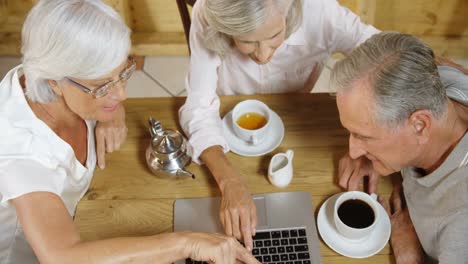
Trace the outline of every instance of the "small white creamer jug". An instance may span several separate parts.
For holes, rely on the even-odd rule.
[[[286,153],[279,153],[273,156],[270,162],[268,170],[268,178],[271,183],[276,186],[282,188],[287,186],[291,182],[293,174],[293,170],[292,163],[294,154],[293,150],[287,150]]]

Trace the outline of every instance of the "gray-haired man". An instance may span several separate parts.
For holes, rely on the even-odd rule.
[[[426,262],[437,261],[441,263],[468,263],[468,222],[468,146],[467,123],[468,103],[468,76],[455,69],[444,67],[437,68],[432,50],[417,38],[404,34],[383,32],[372,37],[353,51],[351,55],[336,64],[332,73],[332,83],[337,89],[337,103],[342,125],[350,132],[348,161],[340,163],[340,180],[348,178],[358,166],[369,175],[376,174],[387,175],[400,171],[403,177],[403,189],[408,208],[404,206],[399,194],[400,187],[395,188],[392,199],[394,212],[392,214],[387,203],[381,200],[391,216],[392,222],[392,233],[391,242],[397,263],[416,263],[424,261],[421,246],[426,254]]]

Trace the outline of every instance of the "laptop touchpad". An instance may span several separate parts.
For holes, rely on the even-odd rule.
[[[257,224],[257,228],[263,228],[268,227],[267,219],[266,206],[265,198],[263,197],[254,197],[254,201],[256,206],[257,215],[257,219],[258,223]]]

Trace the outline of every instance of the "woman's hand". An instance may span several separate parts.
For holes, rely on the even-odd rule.
[[[339,186],[345,189],[350,191],[359,189],[359,186],[365,176],[369,177],[368,189],[368,193],[375,193],[377,190],[378,183],[380,176],[374,169],[372,165],[372,162],[365,157],[361,157],[357,159],[353,159],[347,154],[340,159],[339,164],[339,170],[338,174],[339,182]]]
[[[232,264],[237,263],[256,264],[260,263],[233,237],[228,237],[216,234],[194,233],[187,233],[186,238],[188,240],[187,247],[188,252],[186,255],[191,259],[197,261],[206,261],[210,263],[215,263]]]
[[[100,169],[105,169],[105,154],[106,152],[110,153],[116,150],[119,150],[126,138],[128,130],[125,121],[125,110],[122,105],[116,110],[118,111],[117,115],[115,119],[104,123],[98,122],[95,129],[96,145],[97,163]]]
[[[101,240],[96,240],[84,242],[80,240],[79,231],[61,198],[55,194],[48,192],[32,192],[13,199],[12,203],[16,210],[18,217],[27,239],[41,263],[173,263],[178,260],[189,258],[199,261],[206,261],[212,263],[237,263],[260,264],[235,238],[214,234],[188,232],[172,233],[164,233],[152,236],[136,237],[117,237]]]
[[[226,234],[230,236],[234,236],[238,239],[243,239],[245,246],[248,250],[253,250],[253,245],[252,236],[255,235],[255,230],[257,222],[256,206],[241,176],[229,162],[221,147],[219,146],[213,146],[205,150],[200,157],[212,173],[218,184],[222,194],[222,198],[220,212],[220,219],[225,229]]]
[[[257,220],[256,207],[246,186],[240,181],[240,177],[232,177],[232,180],[228,180],[226,181],[222,190],[222,197],[220,211],[220,219],[225,229],[225,233],[229,236],[233,236],[240,240],[243,239],[245,246],[249,251],[253,249],[253,242],[252,238],[255,234],[255,228],[257,224]]]

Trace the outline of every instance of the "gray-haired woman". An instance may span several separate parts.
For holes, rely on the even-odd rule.
[[[147,262],[156,263],[171,263],[178,259],[189,258],[220,263],[235,263],[236,259],[248,263],[259,263],[235,239],[222,236],[199,233],[172,233],[136,238],[118,238],[82,243],[73,219],[77,203],[89,187],[97,160],[94,134],[95,122],[109,122],[119,118],[123,111],[121,103],[126,99],[125,84],[135,68],[135,61],[128,56],[130,48],[130,31],[115,11],[98,0],[40,0],[28,15],[22,30],[22,42],[23,64],[11,70],[0,84],[0,263],[110,263]]]
[[[187,79],[187,101],[180,111],[181,126],[190,138],[193,159],[199,163],[204,162],[212,173],[221,189],[222,203],[220,214],[226,233],[244,239],[247,248],[252,248],[252,240],[257,220],[255,207],[245,183],[239,173],[223,154],[229,150],[227,142],[223,136],[219,114],[219,95],[298,92],[310,92],[320,74],[323,63],[332,54],[337,52],[348,53],[372,35],[378,32],[374,27],[361,23],[359,17],[332,0],[198,0],[193,9],[191,30],[190,34],[191,58],[190,70]]]

